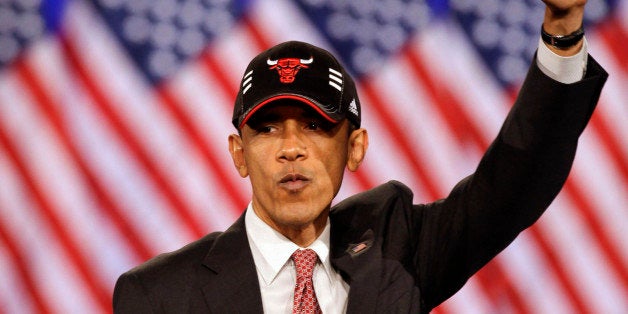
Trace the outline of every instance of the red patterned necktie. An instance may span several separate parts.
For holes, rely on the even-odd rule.
[[[315,294],[313,284],[312,278],[314,267],[318,259],[317,254],[311,249],[307,249],[303,250],[296,250],[291,257],[295,264],[297,274],[297,278],[294,293],[293,310],[293,314],[318,314],[322,313]]]

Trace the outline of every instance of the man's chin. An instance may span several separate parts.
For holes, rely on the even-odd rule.
[[[321,215],[324,215],[324,210],[313,209],[310,207],[303,207],[296,204],[292,204],[293,206],[287,207],[281,210],[284,214],[281,218],[281,223],[287,226],[298,228],[305,227],[311,224],[320,219]]]

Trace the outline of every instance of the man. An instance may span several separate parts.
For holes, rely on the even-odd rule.
[[[251,61],[244,74],[234,109],[233,122],[239,133],[229,136],[229,150],[239,176],[250,178],[253,198],[245,213],[227,231],[213,233],[175,252],[161,255],[122,275],[117,282],[114,294],[114,312],[119,313],[232,313],[284,313],[313,311],[319,313],[427,313],[462,287],[468,278],[508,245],[519,233],[536,221],[564,184],[574,157],[577,141],[596,104],[607,74],[587,53],[581,29],[585,0],[546,0],[547,8],[543,26],[543,39],[520,95],[499,134],[486,153],[474,174],[461,181],[445,199],[430,204],[412,205],[412,193],[400,182],[390,182],[350,198],[331,208],[330,204],[340,188],[345,167],[351,171],[357,170],[368,148],[368,132],[360,126],[360,105],[353,81],[334,57],[322,49],[300,42],[286,42],[263,52]]]

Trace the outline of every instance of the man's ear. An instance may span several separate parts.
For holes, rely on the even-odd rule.
[[[236,169],[242,178],[248,177],[248,169],[247,169],[244,157],[244,153],[243,149],[242,140],[240,136],[236,134],[231,134],[228,139],[229,143],[229,151],[231,155],[234,165]]]
[[[368,134],[366,129],[361,128],[353,131],[352,132],[349,137],[348,150],[347,169],[351,171],[356,171],[363,160],[365,156],[369,143],[368,138]]]

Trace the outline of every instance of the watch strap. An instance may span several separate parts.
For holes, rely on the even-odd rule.
[[[566,35],[552,35],[546,32],[543,26],[541,28],[541,36],[543,41],[549,45],[559,48],[563,49],[571,47],[575,45],[583,38],[584,34],[584,30],[582,24],[579,29],[570,34]]]

